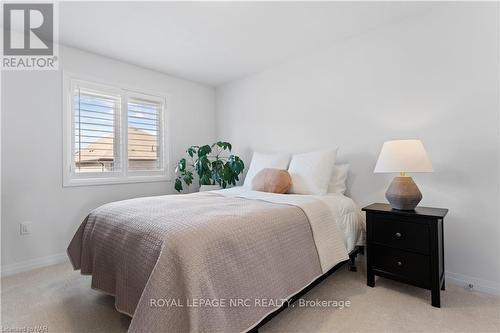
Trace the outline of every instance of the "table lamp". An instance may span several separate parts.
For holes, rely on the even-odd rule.
[[[414,210],[422,198],[422,194],[411,177],[406,175],[407,172],[433,172],[432,165],[429,159],[422,143],[420,140],[395,140],[384,142],[373,173],[395,173],[399,172],[399,176],[395,177],[386,192],[385,197],[391,205],[393,209],[402,210]]]

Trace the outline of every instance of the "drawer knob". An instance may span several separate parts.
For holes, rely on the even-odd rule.
[[[403,235],[399,232],[396,232],[395,236],[398,238],[401,238],[402,236]]]
[[[403,264],[401,260],[399,260],[398,262],[397,260],[397,265],[400,266],[404,265]]]

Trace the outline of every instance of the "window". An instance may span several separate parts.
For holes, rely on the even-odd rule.
[[[154,95],[88,82],[72,78],[65,77],[65,98],[67,106],[65,112],[65,169],[64,186],[163,180],[168,180],[167,155],[165,133],[165,98]]]

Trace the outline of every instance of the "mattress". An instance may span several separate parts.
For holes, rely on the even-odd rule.
[[[365,245],[366,224],[364,215],[354,201],[350,198],[342,194],[330,194],[322,196],[315,196],[327,204],[335,217],[335,222],[344,235],[344,239],[346,248],[349,252],[353,250],[355,246],[361,246]]]

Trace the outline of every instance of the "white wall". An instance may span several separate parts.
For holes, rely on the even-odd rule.
[[[66,248],[77,227],[90,210],[104,203],[134,197],[173,193],[173,182],[163,182],[96,186],[62,187],[62,71],[19,71],[2,73],[2,197],[2,267],[5,274],[44,264],[64,260]],[[188,146],[213,141],[215,137],[214,110],[214,88],[158,73],[92,54],[68,48],[60,48],[61,70],[92,76],[103,82],[168,94],[172,96],[169,110],[171,114],[172,167]],[[32,221],[34,230],[31,235],[19,236],[19,224],[24,221]]]
[[[440,8],[402,22],[397,22],[344,41],[326,50],[300,58],[218,88],[216,92],[218,137],[231,141],[236,149],[249,159],[252,151],[302,151],[334,146],[340,146],[340,160],[351,163],[350,194],[361,205],[385,201],[384,193],[393,175],[374,175],[372,171],[382,144],[385,140],[400,138],[422,138],[435,168],[435,173],[413,175],[424,196],[422,205],[450,208],[445,223],[446,268],[449,279],[462,283],[470,281],[483,290],[499,293],[500,285],[498,188],[499,178],[499,82],[498,3],[447,3]]]

